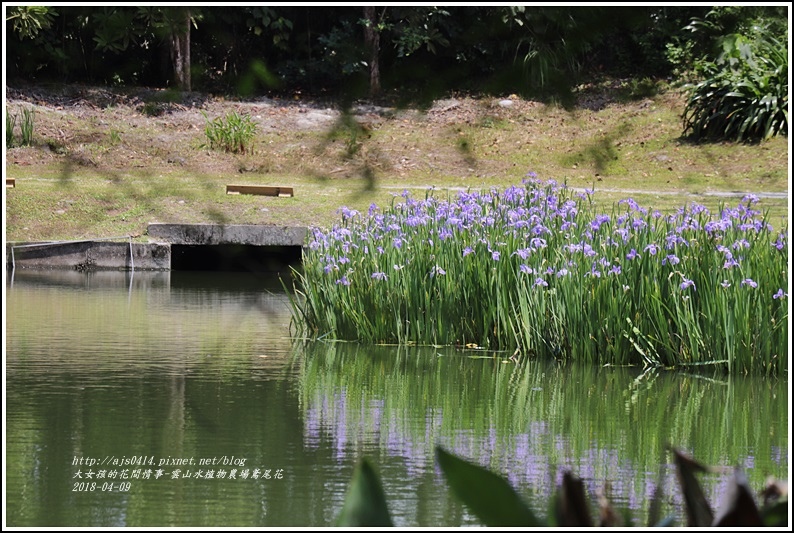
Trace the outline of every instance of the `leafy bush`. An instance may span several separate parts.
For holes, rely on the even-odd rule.
[[[140,107],[140,109],[143,114],[149,117],[155,117],[163,115],[164,111],[163,105],[158,102],[147,102]]]
[[[722,39],[722,52],[715,62],[703,61],[700,66],[706,78],[692,88],[683,114],[685,134],[689,133],[694,140],[717,140],[756,141],[787,133],[788,107],[788,56],[786,44],[770,37],[757,39],[752,41],[738,34],[731,34]]]
[[[645,77],[641,79],[632,79],[629,83],[629,97],[633,99],[638,99],[656,96],[659,92],[660,84],[648,77]]]
[[[204,115],[206,120],[205,133],[208,143],[205,145],[212,149],[221,149],[227,152],[238,153],[245,153],[251,151],[251,144],[256,132],[256,125],[249,115],[240,115],[235,112],[231,112],[224,118],[219,117],[211,121]]]
[[[569,471],[565,472],[559,490],[548,505],[549,513],[545,520],[537,516],[504,478],[486,469],[456,456],[436,446],[436,461],[454,495],[485,525],[491,527],[587,527],[596,525],[605,527],[628,525],[629,515],[622,518],[617,514],[606,497],[599,496],[598,506],[599,518],[594,524],[583,482]],[[788,499],[784,492],[785,484],[772,480],[764,491],[764,504],[759,508],[741,469],[737,468],[719,509],[714,513],[695,475],[710,470],[674,448],[673,453],[688,527],[713,527],[717,526],[740,527],[784,527],[788,525]],[[380,527],[393,526],[386,501],[377,473],[365,457],[356,467],[346,499],[337,520],[337,525],[343,527]],[[648,526],[672,526],[675,517],[659,517],[659,508],[664,496],[664,488],[660,483],[655,489]]]
[[[40,32],[48,29],[53,25],[54,19],[58,14],[53,8],[42,6],[15,6],[9,7],[6,17],[6,21],[11,21],[13,30],[18,35],[20,39],[33,38]]]

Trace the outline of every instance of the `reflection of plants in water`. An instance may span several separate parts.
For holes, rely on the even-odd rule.
[[[547,519],[543,520],[531,510],[508,482],[493,472],[451,454],[439,446],[435,451],[437,462],[452,492],[486,526],[509,527],[527,527],[558,526],[566,527],[617,526],[631,524],[630,513],[623,509],[621,517],[604,494],[598,495],[598,518],[594,520],[582,480],[566,470],[559,489],[548,505]],[[771,480],[763,492],[764,500],[760,510],[741,468],[736,469],[728,492],[715,513],[702,491],[696,475],[709,470],[674,448],[673,452],[680,489],[684,496],[684,506],[687,526],[696,527],[723,526],[735,527],[788,526],[788,507],[787,484]],[[384,493],[376,472],[365,457],[359,463],[353,475],[346,499],[337,519],[338,526],[393,526]],[[649,499],[650,511],[647,522],[649,526],[669,526],[675,523],[674,516],[660,517],[660,504],[664,496],[664,486],[659,484]]]
[[[612,484],[612,493],[636,514],[645,512],[656,481],[650,473],[658,470],[667,443],[674,442],[686,450],[695,450],[708,464],[725,464],[727,457],[741,457],[753,484],[761,484],[766,476],[786,471],[789,457],[774,450],[787,449],[785,383],[736,377],[723,381],[701,376],[623,368],[596,368],[586,365],[564,365],[529,362],[519,366],[504,363],[501,357],[484,357],[480,351],[373,346],[339,343],[315,343],[306,345],[301,376],[301,391],[306,446],[317,446],[321,440],[330,440],[341,461],[347,448],[361,449],[362,445],[379,447],[383,455],[404,459],[409,475],[414,476],[431,469],[435,445],[443,445],[451,451],[504,474],[511,484],[532,493],[532,502],[547,500],[565,468],[580,474],[592,495],[606,480]],[[728,474],[704,480],[713,498],[727,490]],[[672,475],[674,465],[661,463],[666,476]],[[755,464],[771,465],[772,472],[751,468]]]

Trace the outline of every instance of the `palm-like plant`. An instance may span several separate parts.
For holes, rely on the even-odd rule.
[[[683,114],[685,134],[689,133],[694,140],[717,140],[754,141],[764,140],[776,135],[787,133],[788,115],[788,57],[786,44],[770,37],[758,39],[751,41],[740,35],[732,34],[722,39],[722,52],[716,62],[703,62],[704,80],[693,86]]]

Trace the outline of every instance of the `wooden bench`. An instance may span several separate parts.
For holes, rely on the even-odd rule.
[[[294,191],[292,187],[269,186],[251,185],[227,185],[226,190],[226,194],[246,194],[261,195],[283,197],[294,197]]]

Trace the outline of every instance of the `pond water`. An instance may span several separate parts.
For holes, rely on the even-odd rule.
[[[676,445],[702,463],[720,468],[700,479],[713,506],[725,491],[734,465],[742,465],[754,490],[762,489],[767,476],[788,479],[788,379],[654,372],[633,368],[599,368],[531,362],[504,363],[504,355],[444,348],[371,347],[348,343],[306,342],[291,340],[288,300],[274,280],[240,273],[99,273],[16,271],[6,282],[6,481],[8,526],[167,526],[312,527],[333,525],[359,457],[370,457],[381,479],[394,523],[399,526],[455,526],[479,524],[451,495],[433,459],[436,444],[503,475],[542,517],[565,468],[582,477],[592,502],[607,481],[610,501],[644,527],[651,493],[661,477],[665,490],[664,513],[680,516],[680,497],[666,444]]]

